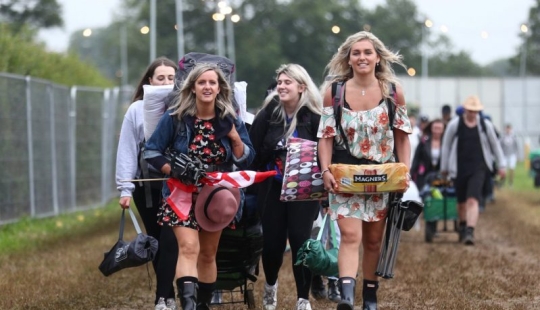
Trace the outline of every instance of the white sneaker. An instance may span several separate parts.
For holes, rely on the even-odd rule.
[[[166,300],[166,305],[169,310],[177,310],[177,306],[175,298],[169,298],[167,299]]]
[[[266,283],[265,283],[264,287],[263,302],[263,309],[266,310],[275,310],[277,306],[277,294],[278,284],[276,281],[275,285],[271,286]]]
[[[312,310],[309,300],[301,298],[299,298],[296,305],[296,310]]]
[[[153,310],[169,310],[169,309],[165,301],[165,298],[161,297],[160,297],[157,304],[155,305],[155,309]]]

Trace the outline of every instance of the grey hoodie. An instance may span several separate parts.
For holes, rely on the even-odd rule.
[[[138,156],[140,149],[140,143],[144,141],[143,103],[143,100],[138,100],[130,105],[124,117],[120,134],[116,162],[116,180],[117,188],[120,192],[121,197],[131,196],[136,186],[131,182],[122,182],[119,180],[128,180],[138,178],[141,172],[138,166]]]
[[[442,172],[447,171],[450,178],[455,178],[457,175],[457,145],[458,139],[457,134],[460,117],[454,117],[448,124],[444,134],[441,152],[441,165],[440,169]],[[477,115],[477,128],[479,133],[484,159],[487,167],[491,170],[493,169],[493,164],[494,158],[500,170],[505,168],[505,162],[501,146],[495,132],[493,125],[490,121],[485,120],[486,130],[486,134],[482,129],[479,115]]]

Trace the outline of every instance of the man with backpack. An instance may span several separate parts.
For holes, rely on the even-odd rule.
[[[492,174],[497,172],[503,178],[505,173],[503,153],[495,132],[493,124],[480,116],[479,112],[483,110],[483,106],[477,96],[470,96],[465,101],[463,105],[464,110],[463,115],[452,119],[448,124],[443,139],[441,159],[441,174],[453,179],[458,203],[459,225],[459,241],[467,245],[474,245],[474,232],[479,216],[479,203],[484,195],[484,189]]]

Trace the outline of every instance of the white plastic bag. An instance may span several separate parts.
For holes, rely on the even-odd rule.
[[[243,81],[239,81],[241,82],[235,82],[234,85],[234,96],[236,101],[239,106],[239,114],[240,118],[244,121],[246,121],[247,115],[246,117],[247,109],[247,82]]]

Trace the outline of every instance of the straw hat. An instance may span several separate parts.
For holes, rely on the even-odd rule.
[[[477,112],[483,110],[484,108],[482,104],[477,96],[470,96],[464,101],[463,105],[464,109],[471,111],[475,111]]]
[[[231,189],[219,186],[214,186],[204,185],[199,193],[196,201],[194,210],[195,216],[197,222],[203,230],[210,232],[218,231],[228,226],[234,218],[238,210],[240,201],[240,194],[239,189],[235,188]]]

